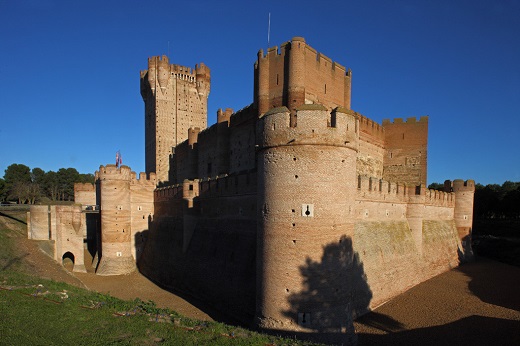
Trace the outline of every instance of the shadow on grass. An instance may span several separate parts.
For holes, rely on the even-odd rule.
[[[0,271],[4,271],[8,270],[14,265],[22,262],[22,261],[25,257],[29,256],[29,253],[25,253],[25,254],[11,259],[7,261],[7,263],[1,267]]]
[[[19,219],[15,217],[5,213],[1,212],[0,211],[0,216],[2,216],[13,220],[21,223],[25,225],[27,225],[27,222]]]

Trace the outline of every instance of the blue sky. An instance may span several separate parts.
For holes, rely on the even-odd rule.
[[[271,13],[270,46],[279,45],[295,36],[303,36],[312,47],[353,71],[352,109],[379,122],[386,118],[429,115],[428,183],[458,178],[473,179],[482,184],[520,181],[520,21],[520,0],[448,0],[426,1],[409,0],[281,1],[209,1],[131,1],[0,0],[0,177],[9,164],[20,163],[47,171],[73,167],[82,173],[93,173],[101,164],[114,163],[116,150],[121,150],[124,163],[137,172],[144,171],[144,105],[139,92],[139,71],[147,68],[147,57],[169,53],[170,62],[191,67],[202,61],[211,68],[212,80],[208,111],[210,125],[215,122],[217,109],[229,107],[237,110],[251,103],[253,98],[253,66],[258,50],[267,47],[268,14]]]

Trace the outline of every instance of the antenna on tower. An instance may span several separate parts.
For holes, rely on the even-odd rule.
[[[167,55],[169,58],[170,53],[169,55],[169,51],[170,41],[167,42],[167,48],[168,46],[167,51]]]
[[[270,44],[270,22],[271,14],[269,11],[268,20],[268,27],[267,44],[267,48],[269,48]]]

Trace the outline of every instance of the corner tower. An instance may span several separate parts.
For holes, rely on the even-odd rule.
[[[459,179],[453,181],[452,188],[455,196],[454,219],[461,242],[462,248],[459,254],[462,260],[470,260],[473,256],[473,252],[471,246],[471,237],[473,222],[474,199],[475,189],[475,182],[471,180],[464,181]],[[444,186],[449,186],[450,182],[446,181]]]
[[[145,105],[145,170],[147,174],[155,172],[158,182],[168,180],[169,162],[169,156],[177,145],[187,139],[189,127],[197,127],[202,130],[207,127],[207,101],[210,90],[210,69],[202,63],[197,65],[194,69],[174,64],[170,64],[167,56],[155,56],[148,59],[148,70],[141,71],[140,76],[141,92]]]
[[[337,109],[331,113],[323,105],[302,105],[297,110],[297,124],[292,124],[290,112],[286,107],[275,108],[265,113],[257,122],[258,168],[257,223],[257,293],[256,322],[264,328],[307,331],[312,330],[344,331],[351,312],[350,298],[352,290],[350,277],[352,273],[352,239],[354,232],[354,206],[356,195],[356,158],[359,136],[356,114],[346,109]],[[314,263],[319,263],[319,279],[306,278],[306,272],[314,267]]]

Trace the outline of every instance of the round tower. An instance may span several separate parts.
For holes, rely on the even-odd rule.
[[[148,71],[147,75],[148,83],[153,94],[155,93],[156,83],[156,61],[159,57],[153,57],[148,59]]]
[[[210,79],[210,69],[203,63],[199,63],[201,64],[197,64],[195,69],[197,85],[196,85],[199,95],[205,97],[205,101],[209,95],[210,91],[211,80]]]
[[[290,127],[290,112],[285,106],[268,111],[257,124],[258,165],[257,270],[257,296],[256,323],[263,328],[306,331],[314,330],[345,331],[349,320],[350,302],[349,298],[352,288],[349,284],[353,259],[352,240],[354,225],[353,205],[356,193],[356,158],[359,135],[357,131],[355,115],[345,110],[337,110],[330,114],[322,105],[304,105],[297,109],[298,122],[296,127]]]
[[[131,171],[128,166],[122,166],[118,168],[114,165],[108,165],[105,167],[101,166],[97,175],[99,180],[100,197],[101,209],[100,213],[101,225],[101,247],[100,251],[101,257],[96,273],[100,275],[118,275],[127,274],[135,270],[136,266],[135,261],[132,255],[131,208],[130,193]]]
[[[424,216],[425,194],[425,187],[421,185],[417,186],[405,186],[404,188],[408,197],[408,201],[406,215],[407,221],[419,255],[422,255],[423,251],[423,220]]]
[[[168,57],[163,55],[162,57],[157,60],[157,78],[159,83],[160,89],[165,90],[168,84],[171,75],[170,70],[170,66]]]
[[[453,181],[452,187],[455,194],[454,218],[460,240],[462,246],[461,255],[462,259],[470,259],[473,255],[471,247],[471,234],[473,219],[475,184],[473,180],[464,181],[459,179]]]

